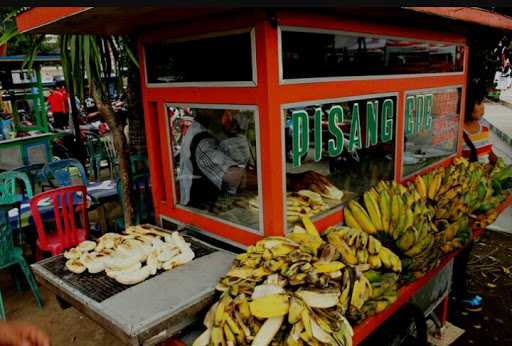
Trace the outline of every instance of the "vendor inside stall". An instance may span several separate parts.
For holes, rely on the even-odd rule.
[[[179,136],[174,138],[175,144],[173,148],[177,172],[177,181],[179,185],[179,201],[182,206],[191,207],[209,212],[222,217],[223,212],[233,206],[232,202],[236,202],[241,209],[248,209],[249,205],[246,197],[241,205],[241,196],[252,197],[257,197],[257,181],[255,153],[255,144],[254,131],[254,118],[252,112],[238,109],[190,109],[170,106],[168,108],[176,125],[180,128]],[[183,127],[176,123],[183,115],[194,118],[189,127]],[[230,205],[223,208],[222,204]]]

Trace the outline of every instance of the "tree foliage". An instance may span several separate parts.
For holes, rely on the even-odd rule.
[[[123,72],[129,63],[139,66],[138,62],[122,37],[115,36],[81,35],[75,35],[65,34],[60,37],[60,48],[64,77],[70,91],[83,99],[86,83],[94,98],[102,116],[107,123],[111,131],[115,148],[118,155],[119,165],[119,172],[123,196],[123,208],[125,225],[131,225],[133,218],[133,209],[131,201],[131,181],[128,157],[128,149],[127,140],[123,131],[123,124],[116,115],[111,104],[112,100],[108,88],[108,81],[111,77],[115,77],[117,87],[120,92],[123,85]]]

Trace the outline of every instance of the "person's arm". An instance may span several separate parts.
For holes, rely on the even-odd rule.
[[[196,163],[203,174],[215,185],[221,190],[223,183],[227,184],[229,190],[233,191],[237,189],[243,179],[245,170],[237,165],[238,164],[220,150],[216,141],[212,138],[205,138],[198,143],[195,152]]]
[[[40,329],[28,323],[14,322],[0,322],[0,346],[50,346],[50,340],[47,334]]]

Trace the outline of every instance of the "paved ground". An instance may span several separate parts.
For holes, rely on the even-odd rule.
[[[512,104],[512,88],[509,89],[501,93],[500,97],[500,101],[504,102],[505,103]]]
[[[483,299],[482,312],[468,312],[463,310],[451,301],[449,321],[466,331],[452,346],[512,345],[512,307],[512,295],[509,291],[512,287],[512,235],[500,232],[485,232],[480,240],[474,245],[469,262],[466,274],[468,282],[468,291],[473,294],[479,294]]]
[[[512,89],[511,89],[505,93],[507,100],[510,100],[511,104],[503,103],[496,103],[492,102],[486,103],[485,114],[484,119],[490,123],[491,131],[491,140],[494,152],[499,156],[503,158],[506,164],[512,164]],[[505,212],[503,212],[493,225],[489,225],[489,229],[512,233],[512,208],[508,208]]]

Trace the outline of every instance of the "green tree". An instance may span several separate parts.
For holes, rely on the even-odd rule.
[[[17,14],[21,7],[0,7],[0,46],[7,44],[7,55],[23,55],[28,53],[36,46],[39,53],[47,54],[52,53],[59,53],[58,44],[43,40],[38,36],[27,34],[22,34],[17,31],[16,23],[15,19]]]
[[[131,201],[131,180],[128,156],[129,150],[123,130],[123,124],[112,108],[112,100],[108,90],[107,81],[114,75],[116,79],[118,90],[122,89],[123,71],[130,68],[138,67],[138,63],[129,47],[126,38],[115,36],[104,37],[95,35],[70,35],[66,34],[60,36],[60,48],[64,77],[71,95],[76,94],[82,101],[84,97],[83,93],[86,83],[94,98],[99,111],[111,130],[114,144],[119,160],[119,172],[123,196],[124,221],[126,226],[132,225],[133,209]],[[133,110],[136,108],[128,106]]]

